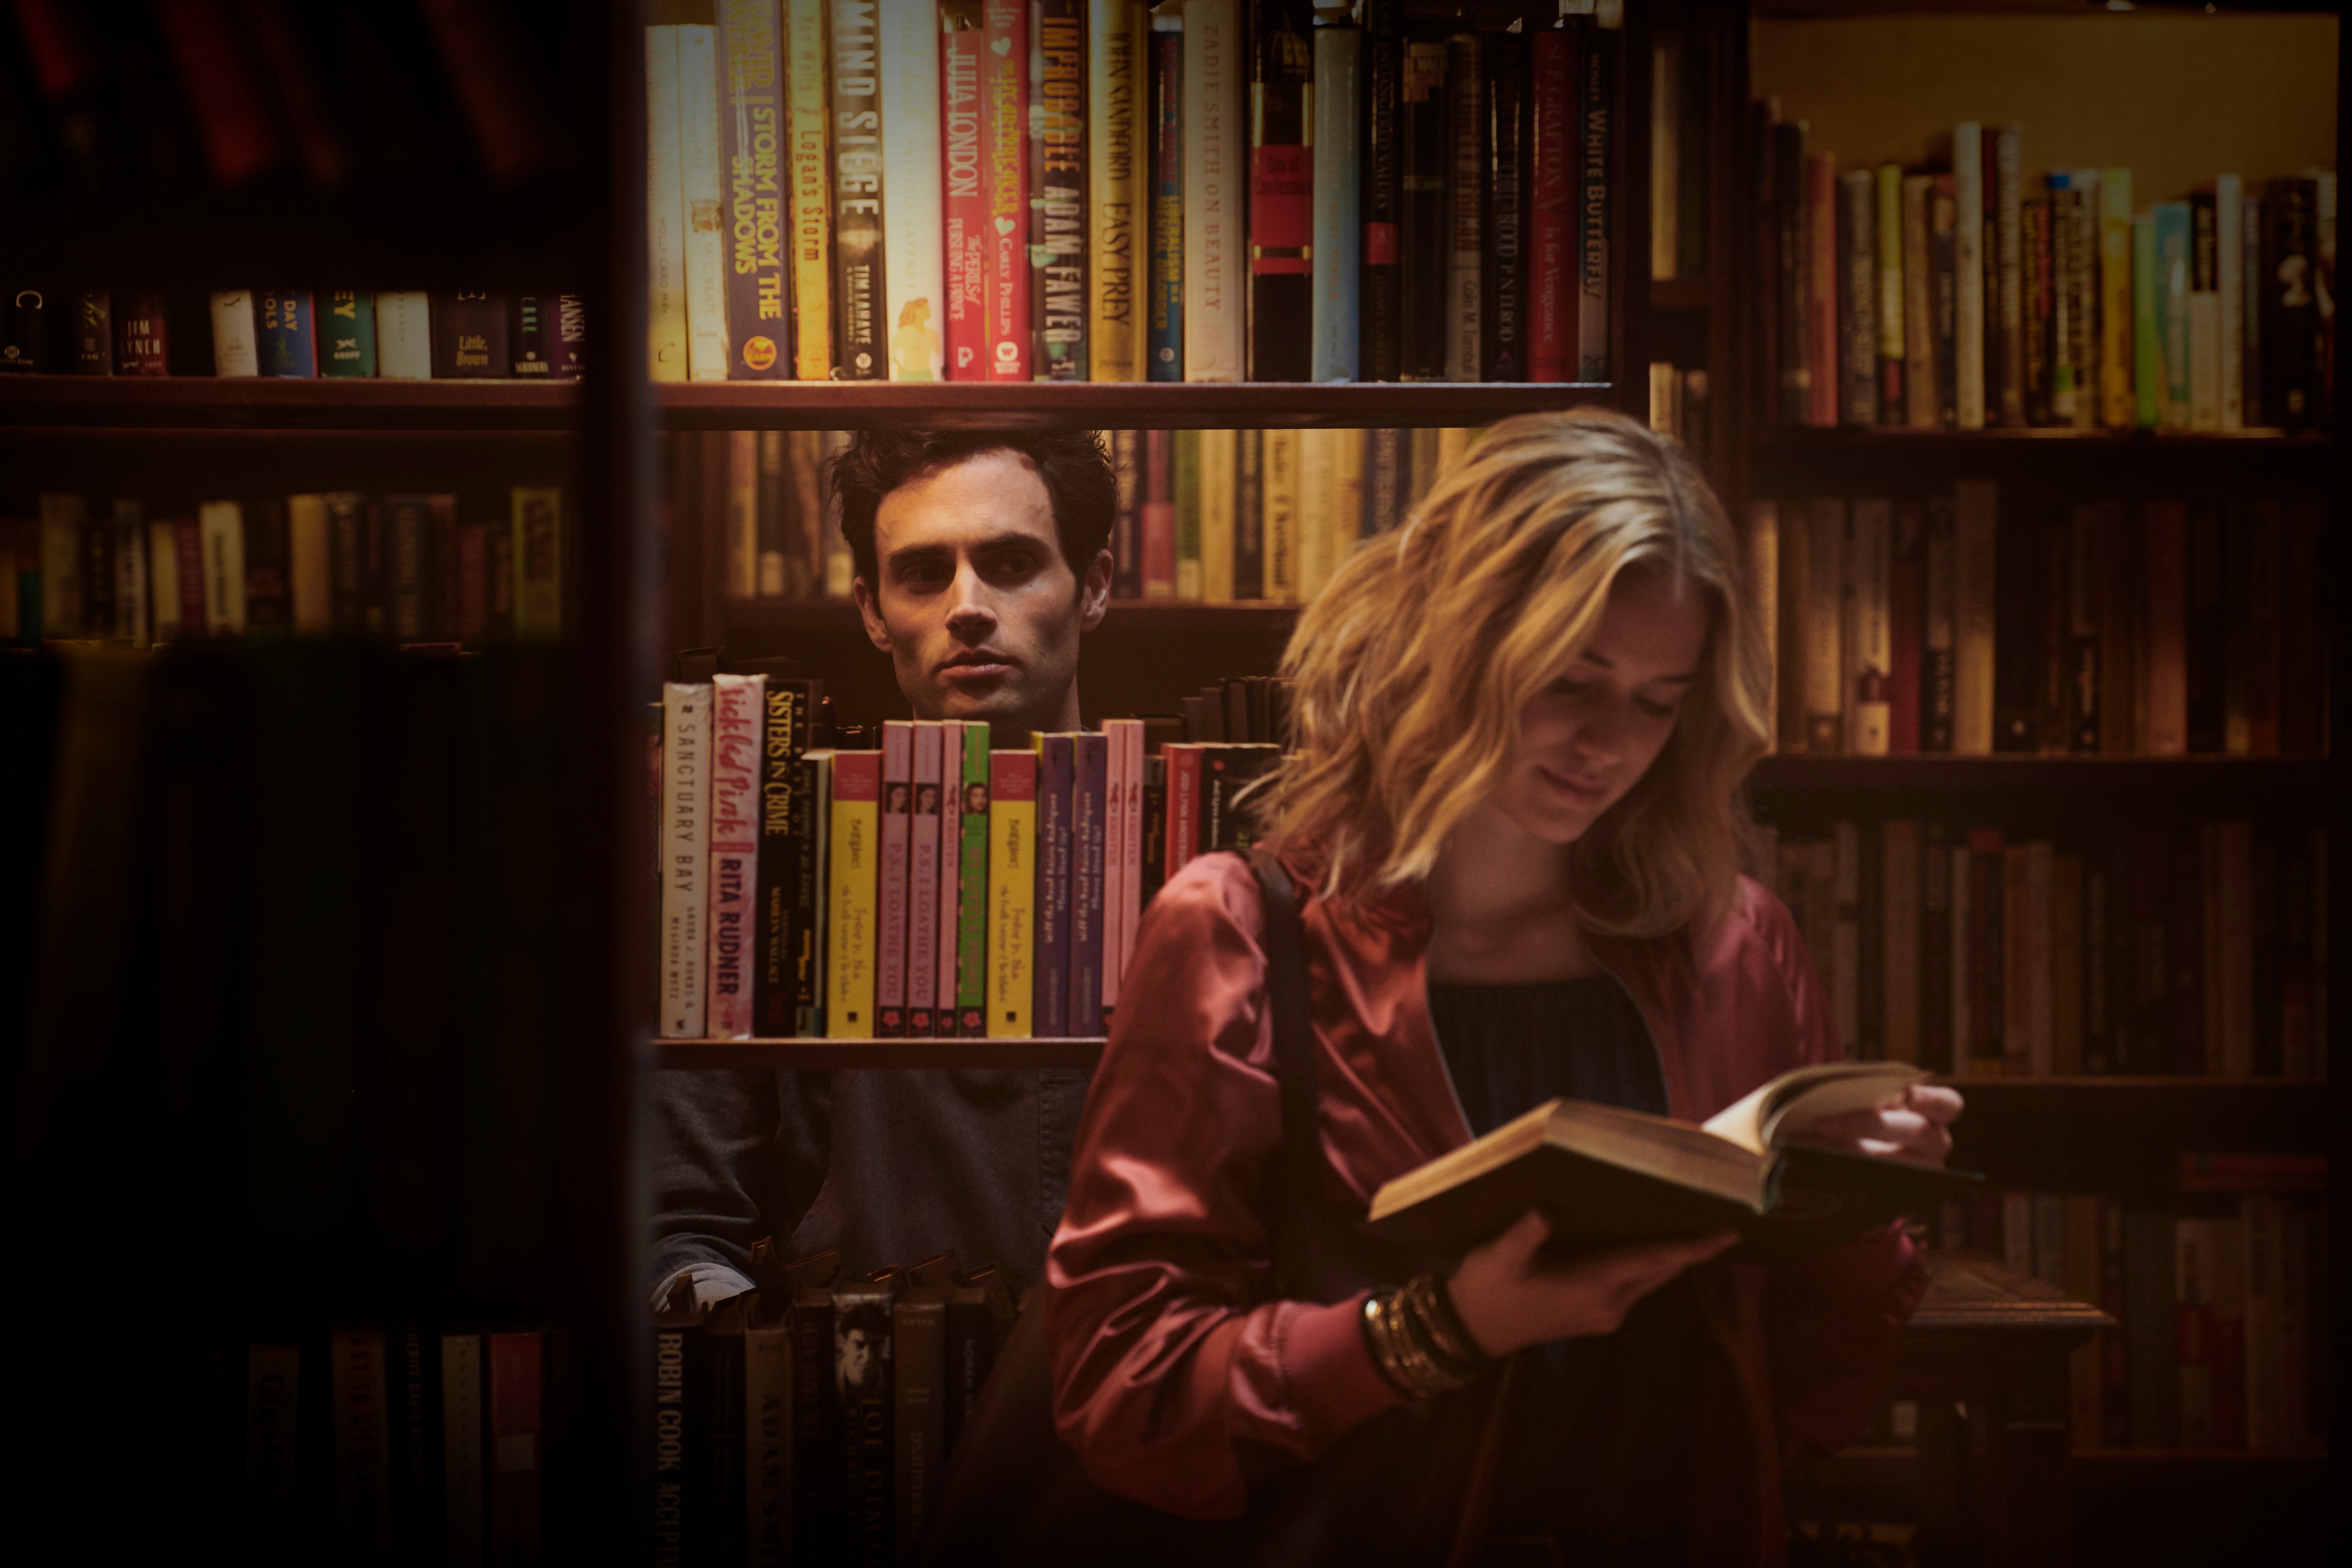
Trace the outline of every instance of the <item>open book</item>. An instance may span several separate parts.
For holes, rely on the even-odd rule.
[[[1887,1103],[1930,1075],[1907,1063],[1877,1061],[1822,1064],[1784,1072],[1700,1126],[1591,1102],[1555,1099],[1473,1142],[1384,1185],[1375,1195],[1367,1224],[1374,1232],[1419,1252],[1454,1257],[1496,1236],[1534,1206],[1552,1218],[1554,1245],[1581,1249],[1739,1230],[1745,1239],[1727,1255],[1746,1262],[1788,1261],[1851,1239],[1979,1179],[1972,1175],[1785,1142],[1820,1121]]]

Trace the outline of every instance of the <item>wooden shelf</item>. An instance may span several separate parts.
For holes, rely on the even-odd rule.
[[[1143,428],[1476,426],[1517,413],[1610,403],[1612,389],[1606,383],[1066,383],[703,382],[662,384],[654,390],[660,419],[668,428],[853,428],[916,423],[941,428]]]
[[[1093,1068],[1107,1043],[1100,1038],[980,1039],[835,1040],[832,1039],[662,1040],[654,1042],[654,1066],[665,1069],[767,1071],[914,1068]]]
[[[511,381],[239,377],[232,378],[42,376],[0,376],[0,426],[58,427],[368,430],[538,431],[568,429],[578,422],[582,404],[581,383]]]
[[[1750,779],[1756,789],[1796,793],[1986,791],[2074,794],[2116,791],[2235,789],[2291,793],[2316,792],[2327,783],[2330,764],[2325,758],[2210,756],[2147,757],[1914,754],[1885,757],[1817,756],[1801,754],[1776,754],[1759,760]]]
[[[1212,603],[1182,600],[1113,600],[1102,623],[1087,635],[1090,640],[1125,636],[1181,638],[1200,635],[1229,635],[1241,632],[1267,632],[1286,635],[1298,615],[1300,605],[1255,601]],[[805,600],[733,598],[726,602],[729,629],[761,632],[855,632],[862,637],[862,623],[854,601],[840,599]]]
[[[2234,451],[2249,448],[2325,450],[2335,444],[2324,432],[2291,432],[2270,428],[2216,430],[2073,428],[2062,427],[1990,427],[1976,430],[1913,428],[1906,426],[1835,427],[1759,424],[1753,434],[1759,448],[1901,448],[1908,450],[2007,450],[2021,446],[2060,447],[2122,453],[2152,450]]]

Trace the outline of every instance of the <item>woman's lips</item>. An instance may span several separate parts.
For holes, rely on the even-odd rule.
[[[1540,772],[1548,783],[1578,805],[1589,808],[1599,805],[1606,797],[1606,791],[1602,785],[1573,778],[1549,768],[1540,768]]]

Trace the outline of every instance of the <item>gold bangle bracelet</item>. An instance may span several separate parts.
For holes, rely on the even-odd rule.
[[[1449,1370],[1465,1378],[1474,1377],[1493,1359],[1477,1346],[1448,1299],[1444,1283],[1433,1274],[1423,1273],[1412,1281],[1405,1290],[1418,1326],[1426,1336],[1429,1347]]]

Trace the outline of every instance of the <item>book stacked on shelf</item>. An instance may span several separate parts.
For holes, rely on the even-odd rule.
[[[80,493],[39,496],[37,519],[0,521],[0,641],[107,640],[142,648],[211,637],[282,634],[367,637],[404,644],[465,645],[553,639],[562,633],[564,549],[562,492],[554,487],[514,486],[489,517],[486,498],[448,493],[371,495],[347,491],[204,502],[176,515],[154,516],[140,499],[118,498],[103,515]]]
[[[711,1309],[698,1326],[656,1326],[654,1343],[656,1550],[664,1560],[712,1565],[803,1562],[913,1562],[952,1456],[1014,1319],[1015,1302],[1007,1280],[993,1264],[964,1273],[951,1253],[852,1278],[831,1251],[784,1264],[771,1262],[762,1241],[752,1260],[761,1289]]]
[[[1622,5],[1532,5],[1506,29],[1410,15],[1401,0],[1162,0],[719,1],[713,22],[658,25],[646,30],[651,352],[656,380],[1608,382]]]
[[[660,1026],[663,1038],[1085,1038],[1103,1036],[1146,904],[1160,884],[1200,852],[1248,846],[1256,831],[1242,795],[1279,759],[1286,702],[1276,681],[1236,680],[1184,700],[1184,716],[1108,720],[1100,730],[1035,736],[1029,749],[992,749],[986,724],[954,721],[885,721],[874,749],[825,744],[854,737],[831,720],[821,680],[724,674],[666,685],[657,768]]]
[[[2187,1153],[2180,1157],[2177,1193],[2146,1200],[2048,1191],[1990,1190],[1943,1207],[1931,1226],[1931,1245],[1991,1255],[2106,1312],[2117,1322],[2073,1354],[2072,1421],[2075,1448],[2321,1452],[2328,1442],[2326,1155]]]
[[[2137,502],[2022,498],[1989,482],[1962,481],[1950,495],[1896,498],[1832,496],[1751,506],[1748,533],[1760,597],[1776,602],[1780,745],[1783,750],[1858,755],[2032,753],[2137,755],[2320,756],[2328,748],[2319,501],[2208,497]]]
[[[1300,602],[1314,597],[1356,543],[1393,528],[1481,433],[1474,427],[1412,429],[1117,430],[1099,433],[1118,477],[1118,507],[1110,541],[1113,598],[1216,602]],[[724,561],[726,590],[732,597],[850,598],[856,569],[825,478],[824,462],[848,438],[843,433],[740,431],[676,434],[671,470],[677,515],[701,518]]]
[[[1653,44],[1650,108],[1651,276],[1653,279],[1703,278],[1708,277],[1712,212],[1715,61],[1713,46],[1706,37],[1662,36]]]
[[[2151,202],[2121,166],[2027,172],[2021,126],[1961,122],[1922,164],[1841,170],[1834,151],[1809,147],[1806,124],[1759,105],[1759,212],[1764,415],[1785,424],[1968,430],[1999,427],[2326,430],[2334,405],[2336,172],[2323,168],[2252,186],[2228,172],[2179,197]]]
[[[2326,830],[2239,821],[2089,831],[2062,839],[2026,837],[1997,827],[1894,818],[1874,822],[1837,821],[1824,837],[1774,836],[1769,872],[1805,939],[1851,1055],[1907,1061],[1958,1077],[2039,1077],[2099,1074],[2323,1078],[2327,1074],[2329,844]]]
[[[138,377],[577,380],[583,374],[586,340],[585,303],[578,295],[281,289],[215,291],[201,300],[161,292],[49,291],[17,287],[0,300],[0,371]]]

